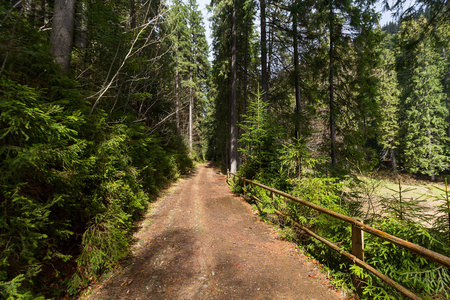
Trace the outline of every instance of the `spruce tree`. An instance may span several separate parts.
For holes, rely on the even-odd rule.
[[[397,173],[397,150],[399,143],[399,102],[400,92],[397,77],[397,73],[395,70],[395,57],[392,49],[393,39],[393,35],[387,35],[381,47],[381,64],[378,73],[379,80],[377,102],[379,104],[381,117],[379,125],[378,142],[383,148],[381,156],[382,159],[386,159],[391,161],[392,167],[395,174]]]
[[[202,116],[200,113],[204,97],[206,86],[206,80],[209,70],[209,62],[207,58],[208,50],[208,45],[206,39],[204,26],[201,13],[198,9],[198,6],[196,0],[189,0],[188,5],[188,20],[190,44],[191,48],[188,58],[189,64],[189,114],[189,146],[191,151],[193,150],[194,128],[194,118]]]
[[[443,76],[443,63],[441,58],[434,48],[429,37],[421,40],[415,49],[408,53],[407,69],[403,72],[402,77],[404,81],[405,89],[403,93],[402,106],[404,117],[402,128],[404,134],[403,139],[405,167],[408,172],[425,174],[430,176],[433,181],[436,175],[447,166],[447,158],[444,151],[445,143],[445,118],[448,112],[443,103],[444,97],[441,80]],[[411,39],[415,39],[417,34],[420,34],[422,29],[427,23],[426,19],[422,18],[418,20],[412,20],[402,26],[402,44],[407,44]]]
[[[180,0],[173,1],[170,11],[169,20],[171,35],[172,48],[171,55],[173,61],[174,77],[175,105],[176,127],[180,134],[181,127],[181,111],[184,105],[184,100],[182,97],[187,93],[184,93],[183,84],[188,80],[190,63],[188,58],[190,54],[189,52],[192,48],[189,30],[187,21],[189,13],[187,6]]]

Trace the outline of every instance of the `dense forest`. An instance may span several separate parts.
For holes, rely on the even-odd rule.
[[[0,1],[0,111],[0,173],[0,298],[21,299],[51,298],[77,294],[87,283],[114,266],[127,252],[135,222],[146,209],[148,204],[167,184],[192,168],[194,153],[201,153],[199,123],[205,104],[206,84],[209,68],[203,22],[195,2],[166,4],[158,1]]]
[[[128,254],[136,223],[161,190],[194,167],[195,161],[215,160],[222,168],[334,210],[361,219],[375,227],[445,255],[450,256],[450,202],[445,178],[450,172],[450,68],[450,5],[445,1],[419,0],[410,6],[403,0],[382,3],[399,18],[381,28],[373,0],[284,1],[280,0],[212,0],[210,4],[212,39],[212,65],[208,60],[209,52],[202,15],[195,0],[150,1],[40,0],[0,0],[0,299],[40,299],[74,297]],[[450,270],[374,238],[366,238],[366,261],[424,298],[445,298],[450,296]],[[329,270],[335,284],[351,289],[351,274],[366,278],[362,297],[395,300],[402,296],[324,246],[279,222],[285,238],[295,240]],[[291,219],[306,225],[345,249],[350,249],[350,229],[343,224],[295,204],[287,204],[255,190],[265,202],[261,214],[270,223],[275,208],[284,211]],[[406,197],[401,178],[415,178],[439,184],[434,213],[425,212],[421,197]],[[381,197],[376,210],[374,196],[381,174],[396,184],[394,197]],[[232,188],[241,193],[239,181]]]

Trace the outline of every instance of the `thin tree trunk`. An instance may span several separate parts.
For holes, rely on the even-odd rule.
[[[260,16],[261,38],[261,63],[262,81],[263,99],[266,103],[268,100],[268,96],[269,90],[268,81],[267,48],[267,44],[266,21],[266,5],[265,0],[260,0]]]
[[[294,70],[295,92],[296,106],[295,115],[296,113],[295,120],[296,121],[295,128],[295,137],[300,139],[301,134],[300,130],[301,126],[300,127],[302,108],[301,98],[300,81],[299,59],[298,46],[297,14],[296,10],[292,12],[293,26],[293,37],[294,59]]]
[[[244,88],[243,95],[243,110],[245,114],[247,109],[248,87],[248,60],[249,52],[248,54],[249,43],[249,39],[248,37],[250,33],[249,32],[245,35],[245,39],[244,58],[244,74],[243,83],[244,85],[243,90]]]
[[[397,166],[396,158],[395,149],[391,149],[390,152],[391,150],[391,156],[393,171],[395,176],[397,176],[398,173]]]
[[[176,121],[176,127],[179,134],[180,128],[180,121],[179,110],[180,106],[179,93],[179,72],[180,71],[176,70],[175,83],[175,97]]]
[[[85,0],[78,0],[76,10],[77,10],[76,14],[75,35],[75,42],[78,48],[85,49],[86,49],[87,45],[87,18],[86,16],[87,12],[87,8]]]
[[[45,24],[47,17],[48,17],[47,14],[46,6],[47,4],[46,0],[42,0],[40,1],[41,3],[39,15],[39,20],[41,24]]]
[[[333,167],[336,163],[336,151],[335,147],[336,139],[335,133],[334,104],[334,69],[333,71],[334,63],[334,34],[333,30],[334,22],[334,14],[332,4],[332,0],[330,0],[330,34],[329,57],[329,99],[330,121],[330,130],[331,152],[331,158]]]
[[[51,49],[56,61],[60,64],[61,70],[65,73],[69,72],[70,66],[71,56],[74,28],[75,0],[55,0],[52,28],[51,36],[50,40],[52,45]]]
[[[271,64],[273,57],[273,46],[274,36],[274,32],[275,31],[271,30],[271,27],[266,25],[266,33],[268,37],[267,46],[268,53],[267,56],[267,92],[269,95],[270,86],[269,84],[270,80],[271,68]]]
[[[231,87],[232,91],[231,96],[231,116],[230,149],[230,171],[234,173],[237,171],[238,163],[237,138],[237,109],[236,105],[237,99],[237,88],[236,83],[237,79],[236,68],[236,48],[237,44],[236,37],[236,0],[233,0],[232,26],[232,65],[231,63],[232,71],[232,82]]]
[[[189,144],[190,150],[192,153],[193,147],[193,101],[194,101],[193,97],[193,93],[192,84],[193,84],[192,79],[192,72],[191,67],[189,71],[190,75],[190,79],[189,96]]]
[[[244,58],[244,64],[243,85],[243,110],[244,114],[241,114],[240,117],[241,118],[240,122],[244,123],[245,121],[245,115],[247,111],[248,85],[248,76],[249,54],[249,40],[250,30],[245,31],[245,37]],[[245,133],[245,129],[241,128],[238,128],[238,136],[242,136],[243,133]],[[238,161],[242,161],[242,154],[241,156],[238,152]],[[242,144],[238,142],[238,147],[241,148]]]
[[[133,29],[136,27],[136,15],[135,4],[135,0],[130,0],[130,28]]]
[[[433,162],[433,156],[432,145],[433,147],[432,138],[433,138],[431,133],[430,126],[431,128],[431,123],[429,120],[428,124],[427,134],[429,139],[428,148],[429,146],[429,159]],[[435,179],[435,171],[433,163],[431,163],[430,162],[429,171],[431,175],[431,181],[434,181]],[[428,112],[427,116],[428,121],[430,118],[429,113]],[[426,96],[428,96],[428,92],[426,92]],[[427,109],[429,109],[428,105],[427,104]]]
[[[445,75],[444,78],[444,94],[446,98],[447,118],[446,117],[447,127],[447,136],[450,137],[450,103],[448,87],[449,83],[448,83],[450,76],[450,70],[447,70]],[[443,52],[443,60],[446,61],[446,52],[444,47]]]

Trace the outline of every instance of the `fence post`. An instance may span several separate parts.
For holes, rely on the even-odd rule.
[[[364,261],[364,232],[359,227],[354,224],[352,224],[352,254],[354,255],[361,260]],[[362,296],[362,289],[365,283],[363,278],[361,278],[355,275],[353,275],[353,285],[356,287],[358,295]]]

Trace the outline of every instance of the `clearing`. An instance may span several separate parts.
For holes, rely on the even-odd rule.
[[[132,256],[119,267],[108,275],[103,282],[89,288],[83,299],[345,299],[343,293],[333,288],[316,263],[311,261],[299,251],[294,244],[280,239],[275,229],[259,220],[249,204],[231,193],[225,181],[225,177],[210,165],[202,163],[194,173],[179,182],[168,191],[166,195],[153,204],[140,229],[135,235],[137,241],[134,247]]]

